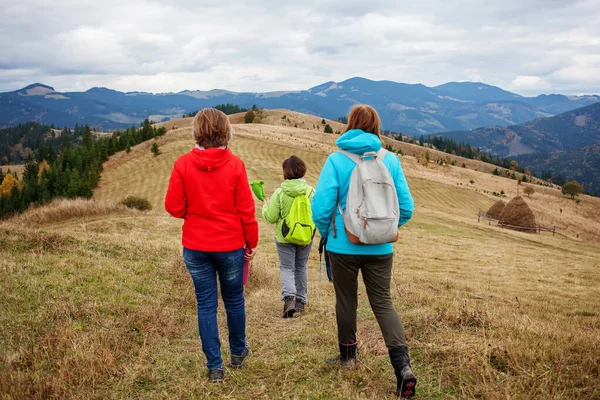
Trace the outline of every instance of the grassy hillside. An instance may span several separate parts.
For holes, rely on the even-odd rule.
[[[170,122],[168,134],[159,140],[162,155],[153,158],[147,143],[134,147],[131,153],[116,154],[107,164],[95,201],[60,202],[0,224],[0,275],[5,287],[0,292],[0,395],[10,398],[230,398],[391,399],[395,383],[382,338],[362,287],[359,299],[359,367],[346,372],[323,365],[324,358],[336,353],[336,338],[333,289],[328,282],[318,280],[318,254],[313,250],[309,264],[309,305],[305,314],[291,320],[280,319],[279,279],[273,227],[260,220],[260,245],[247,290],[248,336],[253,352],[242,371],[228,369],[224,385],[208,385],[198,337],[193,289],[180,256],[180,222],[166,215],[161,206],[173,161],[192,147],[188,120]],[[490,192],[503,190],[510,195],[516,194],[516,182],[463,167],[421,166],[413,156],[403,156],[402,161],[416,204],[415,218],[402,230],[396,251],[392,296],[404,322],[419,382],[418,398],[529,398],[599,398],[600,310],[600,223],[598,199],[583,196],[580,205],[562,198],[556,189],[539,187],[528,201],[539,219],[554,222],[572,238],[507,231],[476,222],[477,209],[489,207],[497,198]],[[308,183],[315,184],[321,167],[337,136],[311,130],[307,129],[259,124],[237,125],[231,149],[245,161],[251,179],[262,178],[269,194],[281,180],[281,160],[293,153],[308,161]],[[134,212],[112,205],[131,193],[148,197],[156,209],[148,213]],[[221,325],[225,320],[222,307],[219,316]]]

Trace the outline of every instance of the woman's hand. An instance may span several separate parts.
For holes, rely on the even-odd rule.
[[[248,261],[252,261],[256,254],[256,248],[252,249],[250,249],[246,248],[246,251],[244,255],[244,259]]]

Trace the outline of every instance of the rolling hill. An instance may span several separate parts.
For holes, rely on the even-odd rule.
[[[105,88],[93,88],[84,92],[57,92],[52,87],[41,84],[33,84],[13,92],[0,93],[0,128],[34,120],[63,127],[86,123],[101,130],[130,126],[148,118],[157,121],[179,118],[183,114],[194,110],[219,104],[231,103],[247,108],[256,105],[262,108],[284,108],[333,119],[346,115],[352,104],[367,103],[377,108],[382,117],[385,129],[412,135],[471,129],[486,126],[500,125],[506,126],[556,114],[600,101],[598,96],[569,97],[560,95],[542,96],[531,98],[523,97],[486,84],[469,82],[453,82],[431,88],[420,84],[407,84],[388,81],[373,81],[362,78],[352,78],[341,82],[328,82],[306,90],[263,93],[240,93],[223,90],[199,91],[188,90],[177,93],[166,93],[156,94],[137,92],[124,93]]]
[[[0,394],[8,398],[265,398],[391,399],[395,384],[386,349],[361,284],[359,291],[359,366],[347,372],[326,366],[322,360],[336,351],[335,298],[330,283],[318,279],[319,256],[313,250],[309,263],[309,303],[304,315],[285,321],[280,318],[279,274],[273,226],[263,222],[256,202],[261,241],[246,290],[248,335],[252,353],[242,370],[227,369],[224,385],[207,384],[198,336],[193,288],[181,259],[181,222],[164,213],[162,204],[174,160],[192,148],[188,119],[165,122],[168,133],[157,140],[163,154],[153,157],[146,142],[113,156],[106,164],[93,200],[59,201],[0,224],[0,267],[4,288],[0,293]],[[468,168],[423,164],[410,154],[400,158],[416,203],[414,218],[402,230],[396,247],[391,296],[404,321],[418,382],[418,398],[545,398],[595,398],[599,393],[598,362],[600,355],[600,264],[600,199],[582,195],[580,205],[561,196],[557,188],[539,187],[527,202],[542,224],[556,224],[558,231],[568,236],[514,232],[477,222],[476,213],[497,201],[492,191],[516,195],[516,181],[491,175],[482,164],[468,159]],[[327,154],[333,150],[337,135],[323,134],[320,118],[284,110],[265,111],[261,124],[235,124],[231,149],[244,160],[250,179],[263,179],[269,195],[281,181],[281,159],[295,153],[308,163],[307,181],[314,185]],[[147,197],[156,208],[149,213],[130,210],[116,204],[129,193]],[[398,145],[418,156],[423,148],[385,139],[389,145]],[[224,335],[225,315],[221,307],[218,318]],[[234,123],[242,116],[230,116]]]

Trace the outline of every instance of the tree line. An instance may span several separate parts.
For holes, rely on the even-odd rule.
[[[61,131],[53,125],[46,125],[35,122],[29,122],[27,123],[18,125],[0,130],[0,165],[13,164],[21,164],[34,157],[36,150],[41,146],[56,150],[58,139],[68,135],[72,140],[81,137],[84,132],[84,126],[76,124],[73,130],[66,127]]]
[[[505,169],[504,172],[496,168],[492,174],[502,176],[514,179],[520,179],[525,182],[531,179],[532,175],[542,181],[553,183],[561,186],[565,184],[567,180],[563,176],[559,175],[553,176],[550,171],[542,171],[538,176],[534,170],[530,170],[519,165],[516,161],[505,158],[492,156],[467,143],[461,142],[457,142],[450,138],[432,135],[428,136],[421,135],[418,141],[415,139],[407,139],[400,134],[401,140],[410,142],[424,146],[428,144],[440,151],[470,159],[473,159],[492,164]],[[516,173],[523,174],[521,178],[518,177]]]
[[[46,143],[41,143],[35,152],[34,157],[28,159],[20,180],[13,173],[4,173],[0,168],[0,219],[25,210],[32,205],[39,205],[59,197],[70,198],[81,197],[90,198],[93,194],[93,189],[97,186],[102,170],[102,164],[112,155],[121,151],[130,151],[131,147],[148,140],[162,136],[167,132],[164,127],[156,128],[146,119],[139,128],[133,127],[101,137],[95,137],[90,127],[86,125],[81,128],[83,134],[75,141],[72,134],[61,135],[55,140],[59,142],[57,149]]]
[[[248,109],[246,108],[242,108],[237,105],[236,105],[228,103],[226,104],[221,104],[214,106],[214,108],[221,111],[227,115],[229,115],[248,111]],[[187,113],[183,114],[183,118],[192,117],[193,117],[197,114],[199,110],[194,110],[194,111]],[[256,106],[252,107],[255,108]]]

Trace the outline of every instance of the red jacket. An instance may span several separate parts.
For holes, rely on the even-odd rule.
[[[244,163],[228,149],[211,148],[206,150],[195,149],[179,158],[174,166],[165,200],[165,208],[175,218],[184,218],[182,242],[183,246],[192,250],[212,252],[224,252],[236,250],[243,247],[256,248],[258,241],[258,226],[255,216],[255,205],[249,185]]]

